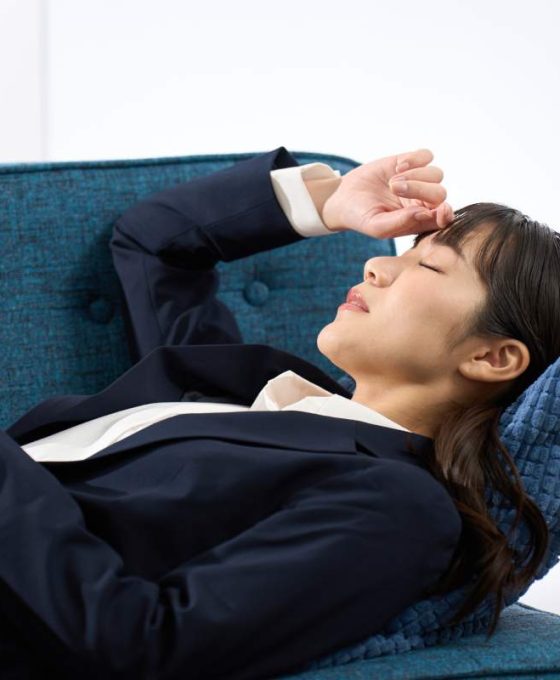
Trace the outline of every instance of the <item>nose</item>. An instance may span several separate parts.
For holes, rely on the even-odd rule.
[[[387,268],[382,266],[381,260],[384,258],[372,258],[365,263],[364,270],[364,281],[368,282],[381,287],[388,285],[390,278],[387,271]]]

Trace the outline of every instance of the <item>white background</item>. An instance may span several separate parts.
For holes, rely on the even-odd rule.
[[[0,0],[0,163],[157,157],[230,152],[264,152],[283,144],[288,150],[341,154],[361,162],[422,147],[433,150],[435,164],[444,170],[449,203],[456,209],[471,202],[488,201],[506,203],[557,229],[560,224],[557,162],[560,157],[559,6],[554,0],[469,0],[402,0],[393,3],[370,0],[195,1],[169,0]],[[560,614],[560,566],[532,586],[521,602]],[[411,246],[412,236],[396,238],[398,255]]]

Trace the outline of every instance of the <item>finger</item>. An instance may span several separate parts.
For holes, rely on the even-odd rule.
[[[437,226],[435,217],[436,209],[431,211],[425,210],[420,210],[420,212],[428,214],[427,218],[419,221],[413,216],[419,212],[418,206],[412,206],[402,209],[379,213],[376,215],[364,226],[359,230],[368,235],[380,239],[397,237],[435,229]]]
[[[396,195],[412,199],[420,200],[434,207],[438,206],[442,202],[447,198],[447,190],[440,184],[413,180],[404,182],[400,181],[390,182],[390,188]]]
[[[396,173],[403,172],[409,169],[425,166],[432,161],[434,157],[432,152],[428,149],[422,148],[417,150],[398,154],[396,158],[395,171]]]
[[[431,165],[419,168],[415,168],[398,174],[391,177],[390,182],[402,179],[403,180],[414,180],[432,182],[441,182],[444,176],[443,170],[436,166]]]
[[[448,216],[447,208],[445,203],[441,203],[436,210],[436,221],[437,225],[440,229],[445,227],[447,222]]]
[[[452,209],[449,203],[443,202],[436,210],[436,221],[439,228],[443,228],[449,225],[454,219],[454,214]]]

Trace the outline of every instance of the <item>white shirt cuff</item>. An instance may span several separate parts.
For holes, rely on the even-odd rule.
[[[292,227],[304,237],[321,236],[338,233],[327,228],[321,218],[306,187],[304,179],[319,179],[336,177],[341,175],[340,171],[334,170],[326,163],[316,162],[303,165],[277,169],[270,171],[272,185],[277,199]]]

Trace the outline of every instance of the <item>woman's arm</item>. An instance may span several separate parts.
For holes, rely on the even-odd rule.
[[[247,680],[284,674],[322,655],[377,633],[390,619],[419,598],[447,567],[460,534],[461,522],[446,491],[427,472],[415,466],[379,459],[370,467],[327,478],[294,494],[281,508],[243,532],[181,564],[155,581],[128,572],[117,550],[88,530],[80,507],[53,475],[22,453],[21,448],[0,429],[0,614],[55,666],[75,669],[73,677],[87,677],[79,669],[97,668],[100,677],[168,680],[205,677]]]
[[[271,181],[270,172],[275,169],[298,166],[295,160],[283,146],[237,163],[231,167],[180,184],[151,195],[129,208],[115,223],[110,244],[114,265],[119,277],[124,297],[124,315],[130,339],[132,357],[135,362],[159,345],[176,344],[239,343],[242,339],[233,314],[216,296],[219,285],[219,276],[214,266],[219,261],[228,262],[300,241],[305,238],[293,228],[278,202]]]
[[[151,195],[132,206],[116,221],[110,243],[114,265],[124,294],[124,317],[129,336],[132,357],[135,362],[159,345],[173,344],[241,343],[242,338],[233,314],[216,296],[220,280],[215,265],[218,261],[228,262],[300,241],[305,237],[291,225],[276,196],[270,172],[299,165],[282,145],[270,152],[258,155],[206,176],[199,177]],[[378,238],[390,237],[442,227],[452,219],[451,207],[443,201],[447,193],[440,184],[443,174],[439,168],[427,165],[434,156],[429,150],[422,149],[399,156],[390,156],[359,166],[342,177],[306,181],[305,185],[328,231],[356,230]],[[406,159],[412,169],[406,171],[409,187],[406,198],[400,198],[389,184],[399,160]],[[428,214],[428,221],[418,222],[412,216],[419,210]],[[426,201],[438,206],[426,212]]]

